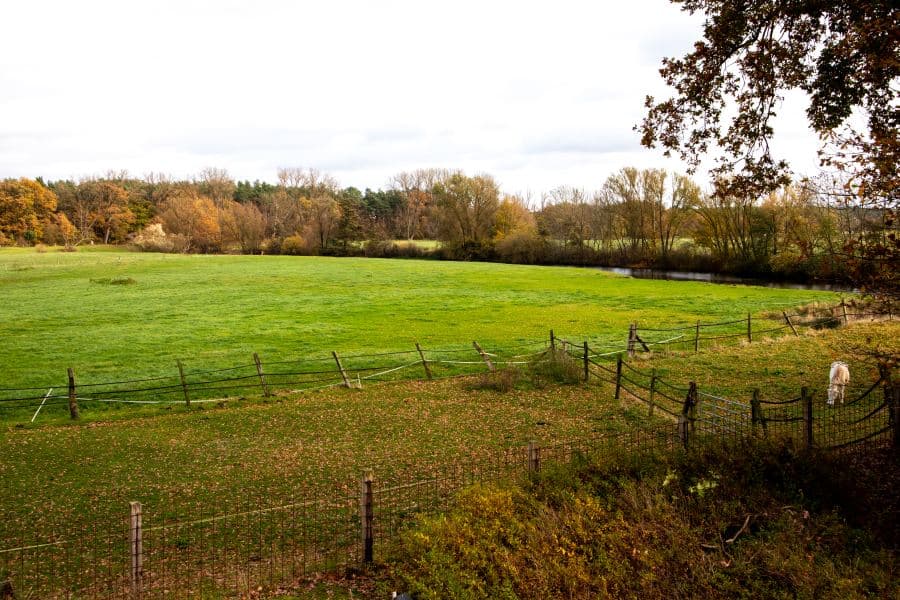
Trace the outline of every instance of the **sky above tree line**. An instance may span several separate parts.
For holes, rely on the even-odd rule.
[[[684,171],[680,161],[641,147],[633,126],[642,119],[644,95],[666,96],[658,71],[662,56],[683,56],[701,35],[702,17],[687,15],[665,0],[520,2],[458,0],[453,2],[336,0],[296,2],[268,0],[83,1],[15,0],[0,5],[4,33],[0,38],[0,177],[80,178],[122,169],[138,177],[152,171],[186,179],[211,166],[227,169],[233,179],[275,181],[277,167],[312,167],[331,174],[344,186],[380,188],[397,172],[432,166],[492,174],[505,192],[539,194],[560,185],[597,189],[611,172],[626,166]],[[804,96],[788,96],[776,122],[775,155],[786,158],[800,175],[817,173],[816,139],[806,125]]]

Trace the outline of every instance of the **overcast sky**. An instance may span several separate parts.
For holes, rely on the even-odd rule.
[[[541,192],[563,184],[596,189],[610,173],[628,165],[684,170],[677,161],[642,148],[632,127],[641,120],[645,94],[666,95],[658,73],[661,56],[683,55],[700,33],[701,18],[687,16],[664,0],[517,2],[428,1],[122,0],[4,0],[0,6],[0,177],[78,178],[123,169],[138,177],[154,170],[183,179],[209,166],[224,168],[236,179],[275,181],[277,167],[312,167],[334,175],[343,186],[385,188],[392,173],[423,167],[456,168],[495,175],[505,192]],[[774,151],[802,174],[816,171],[816,140],[805,125],[803,97],[795,97],[782,108]]]

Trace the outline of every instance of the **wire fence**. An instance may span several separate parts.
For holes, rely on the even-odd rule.
[[[423,514],[447,508],[450,496],[470,483],[511,479],[583,455],[602,457],[614,454],[673,450],[714,440],[753,437],[788,439],[801,447],[845,450],[888,441],[900,450],[900,388],[885,369],[877,381],[845,391],[845,402],[832,407],[816,401],[805,387],[792,398],[768,398],[762,389],[746,400],[732,398],[692,382],[669,380],[624,358],[627,348],[620,347],[613,361],[605,361],[606,349],[587,342],[577,344],[551,334],[549,340],[520,343],[504,348],[443,349],[324,358],[316,361],[255,362],[227,370],[185,373],[183,381],[196,384],[188,393],[250,380],[264,394],[265,387],[309,385],[353,385],[366,380],[392,380],[411,368],[420,370],[419,377],[435,379],[467,372],[482,373],[509,365],[561,361],[574,365],[586,380],[614,385],[614,396],[644,404],[647,419],[627,432],[608,432],[581,439],[496,449],[466,456],[425,458],[411,469],[393,469],[379,462],[354,472],[330,473],[311,489],[302,480],[270,488],[256,486],[232,497],[186,503],[175,497],[117,498],[93,509],[88,519],[64,511],[50,499],[32,499],[28,509],[34,523],[0,523],[0,598],[181,598],[225,595],[247,597],[289,586],[311,573],[359,567],[383,554],[397,532]],[[115,383],[78,386],[88,398],[112,398],[102,392]],[[169,389],[158,379],[144,379],[140,393]],[[53,397],[51,390],[33,396],[38,404]],[[180,374],[177,391],[184,393]]]
[[[163,408],[227,402],[246,398],[291,395],[336,387],[360,387],[369,383],[421,379],[436,379],[474,374],[489,369],[522,366],[546,360],[548,351],[559,349],[580,357],[585,343],[591,348],[589,357],[595,368],[626,351],[630,357],[641,352],[664,352],[689,349],[696,351],[733,342],[750,342],[763,336],[798,335],[800,330],[836,326],[860,319],[893,319],[892,308],[877,310],[850,302],[829,307],[815,307],[799,312],[735,319],[719,322],[649,328],[632,323],[626,336],[588,337],[586,341],[574,343],[551,332],[549,339],[523,340],[511,345],[481,347],[478,343],[450,348],[427,349],[417,345],[407,350],[342,355],[332,351],[330,356],[272,360],[255,355],[245,364],[206,370],[188,369],[179,359],[170,374],[104,382],[77,382],[74,368],[69,369],[66,378],[28,387],[0,387],[0,420],[36,422],[42,414],[66,414],[76,419],[82,410],[90,411],[113,407],[157,406]]]
[[[687,446],[692,435],[725,439],[752,436],[790,440],[804,447],[837,450],[869,443],[891,442],[900,446],[900,385],[894,384],[891,372],[883,364],[877,380],[862,387],[848,387],[843,391],[844,401],[833,404],[817,401],[807,387],[802,387],[796,397],[781,399],[764,397],[760,389],[755,389],[751,399],[744,401],[703,390],[693,381],[686,387],[664,381],[653,371],[641,370],[627,363],[620,356],[615,369],[601,368],[606,376],[615,375],[616,399],[624,395],[648,406],[650,416],[656,411],[677,421],[682,442]]]
[[[631,357],[638,352],[698,351],[735,343],[751,343],[755,340],[799,334],[801,330],[833,328],[855,321],[870,320],[893,320],[893,310],[892,306],[877,307],[853,300],[841,302],[833,306],[812,306],[790,313],[783,311],[754,318],[749,312],[745,318],[714,322],[698,322],[689,324],[648,327],[632,324],[627,340],[627,351]]]
[[[451,495],[471,483],[510,479],[582,456],[602,457],[673,449],[748,437],[788,439],[800,447],[844,450],[887,441],[900,451],[900,390],[886,369],[873,383],[845,392],[845,403],[832,406],[815,403],[805,387],[792,399],[769,398],[758,391],[746,402],[699,388],[695,382],[670,382],[619,357],[614,367],[588,362],[588,376],[615,385],[615,396],[641,402],[649,408],[646,421],[625,432],[609,432],[578,439],[497,449],[470,456],[424,462],[416,473],[393,471],[378,463],[358,473],[335,474],[333,486],[305,492],[302,485],[285,490],[248,490],[242,498],[222,499],[227,511],[215,503],[199,503],[190,515],[169,505],[178,499],[157,499],[155,503],[119,502],[118,513],[88,521],[56,522],[53,527],[4,537],[0,547],[0,589],[9,589],[8,598],[164,598],[201,597],[205,594],[247,597],[292,585],[311,573],[361,567],[384,553],[394,536],[422,514],[447,508]],[[575,360],[571,349],[567,356],[558,350],[549,360]],[[590,346],[583,345],[581,358],[592,355]]]

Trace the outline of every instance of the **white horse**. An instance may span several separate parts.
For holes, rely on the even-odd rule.
[[[844,392],[846,387],[850,380],[849,368],[847,364],[841,361],[836,361],[831,364],[829,377],[828,396],[827,405],[834,405],[835,401],[839,399],[842,405],[844,402]]]

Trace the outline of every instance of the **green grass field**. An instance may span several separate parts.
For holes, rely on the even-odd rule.
[[[328,358],[331,349],[349,353],[407,350],[418,340],[426,347],[470,348],[473,338],[490,347],[546,339],[549,328],[570,339],[624,339],[630,322],[661,326],[722,320],[815,301],[832,302],[833,294],[696,283],[634,280],[586,269],[439,262],[317,258],[153,255],[94,249],[72,253],[0,250],[0,283],[4,291],[2,363],[3,387],[63,384],[66,366],[74,366],[81,381],[124,379],[172,372],[177,357],[196,370],[244,364],[254,351],[266,359],[311,356]],[[0,538],[8,545],[23,545],[52,536],[83,536],[87,532],[116,531],[131,499],[143,501],[149,524],[169,519],[199,519],[295,499],[330,498],[354,505],[362,471],[372,466],[381,487],[438,476],[451,464],[463,469],[533,440],[545,444],[607,432],[626,431],[648,419],[645,406],[626,400],[614,402],[610,384],[526,387],[505,393],[472,388],[472,380],[450,379],[433,382],[365,383],[362,390],[333,389],[303,394],[282,393],[271,399],[230,400],[226,409],[213,404],[146,409],[127,407],[92,414],[89,406],[80,424],[69,425],[62,407],[30,426],[18,420],[0,427]],[[784,340],[757,340],[749,347],[705,348],[699,355],[673,353],[642,365],[681,385],[694,377],[706,391],[743,396],[755,385],[791,396],[797,385],[820,380],[829,362],[876,339],[896,349],[896,323],[859,325]],[[860,382],[869,366],[858,361],[852,365]],[[185,533],[170,544],[203,543]],[[224,523],[214,532],[226,536],[232,526]],[[300,521],[314,523],[317,515],[307,514]],[[342,526],[356,536],[350,522]]]
[[[424,476],[462,456],[474,459],[501,448],[526,445],[531,439],[543,444],[624,429],[646,421],[646,406],[623,397],[622,403],[612,400],[613,385],[599,382],[534,389],[529,385],[507,393],[472,388],[472,379],[449,379],[435,382],[396,382],[367,386],[360,390],[335,389],[226,408],[209,407],[152,417],[143,417],[77,426],[7,427],[0,431],[0,476],[4,482],[0,513],[32,514],[28,500],[66,497],[65,510],[77,513],[138,497],[152,503],[175,496],[186,504],[214,498],[223,506],[248,493],[264,496],[272,489],[285,493],[296,482],[309,493],[341,481],[352,491],[355,480],[365,467],[375,467],[381,481],[406,481]],[[859,323],[848,328],[685,356],[662,357],[640,366],[653,367],[669,382],[682,386],[695,379],[705,391],[745,400],[753,387],[762,387],[770,398],[791,397],[802,384],[815,388],[826,378],[828,365],[835,356],[850,360],[855,391],[874,381],[871,363],[848,354],[873,339],[886,340],[882,350],[897,352],[896,334],[900,323]]]
[[[0,248],[0,288],[4,293],[0,317],[0,388],[64,386],[66,367],[74,367],[80,382],[102,382],[175,373],[175,360],[183,359],[188,370],[214,369],[246,363],[254,351],[265,361],[305,357],[328,357],[332,350],[354,353],[412,349],[417,340],[426,348],[470,347],[472,339],[487,345],[506,345],[548,337],[548,331],[577,340],[608,336],[625,339],[629,322],[666,325],[719,320],[814,301],[832,301],[833,293],[629,279],[590,269],[428,261],[300,257],[222,256],[144,254],[93,248],[71,253]]]
[[[67,426],[7,427],[0,431],[0,476],[5,486],[0,501],[0,539],[17,546],[42,541],[52,534],[75,536],[116,527],[132,499],[144,502],[146,523],[157,524],[166,519],[196,519],[300,500],[354,498],[360,475],[372,467],[379,486],[401,485],[442,475],[450,464],[465,470],[489,460],[504,448],[521,447],[532,439],[542,446],[603,433],[627,431],[639,424],[652,425],[645,405],[628,399],[613,400],[613,385],[599,382],[536,389],[528,385],[506,393],[473,388],[473,379],[449,379],[435,382],[398,382],[367,386],[361,390],[336,389],[220,408],[211,406],[185,411],[180,406],[169,414]],[[754,386],[771,392],[768,397],[789,397],[802,384],[814,386],[823,379],[830,361],[874,340],[883,341],[882,350],[897,352],[898,323],[860,323],[844,328],[688,355],[670,355],[639,366],[656,368],[670,382],[681,385],[694,378],[706,392],[741,398]],[[872,375],[869,362],[855,358],[851,362],[857,389]],[[196,533],[185,532],[173,542],[193,545]],[[223,535],[229,530],[218,528],[215,535]]]

